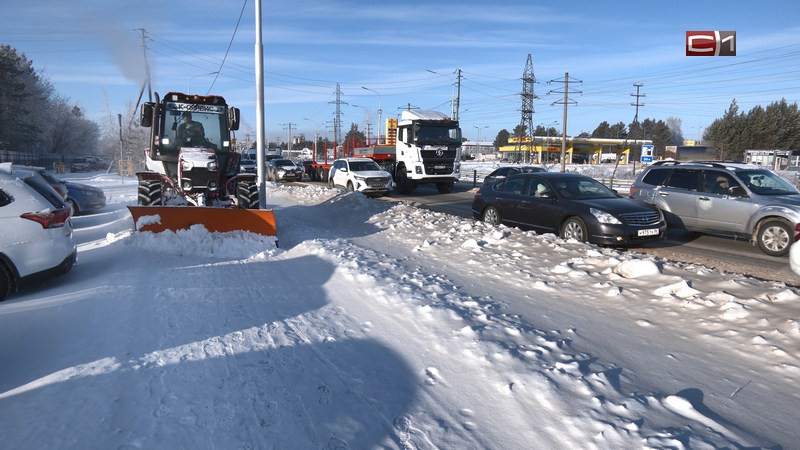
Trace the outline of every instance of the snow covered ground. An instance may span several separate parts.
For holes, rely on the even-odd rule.
[[[375,449],[445,449],[798,448],[800,437],[800,294],[786,285],[579,243],[428,211],[414,205],[376,200],[314,186],[268,184],[268,202],[277,216],[280,244],[250,233],[213,234],[200,229],[176,233],[134,233],[125,205],[135,203],[136,180],[100,175],[82,181],[105,188],[110,204],[99,214],[74,218],[80,258],[73,272],[17,294],[0,305],[0,441],[3,448]]]

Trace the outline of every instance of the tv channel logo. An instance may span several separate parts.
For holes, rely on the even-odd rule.
[[[686,56],[736,56],[736,31],[686,31]]]

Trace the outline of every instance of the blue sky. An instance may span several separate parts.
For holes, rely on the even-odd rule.
[[[783,99],[797,103],[800,92],[800,1],[689,1],[659,2],[621,1],[429,1],[376,2],[364,0],[266,0],[262,2],[267,138],[287,140],[288,129],[313,136],[315,129],[332,137],[336,85],[340,85],[343,132],[354,122],[364,131],[365,116],[370,115],[374,135],[379,103],[384,117],[396,116],[405,105],[450,112],[457,69],[461,71],[460,119],[465,138],[492,140],[501,129],[511,130],[521,122],[521,79],[530,53],[536,78],[533,123],[562,127],[564,76],[570,76],[567,135],[590,132],[602,121],[630,123],[635,115],[635,83],[642,83],[638,119],[679,117],[686,139],[694,139],[736,99],[742,111]],[[241,110],[245,122],[238,139],[255,137],[255,0],[193,0],[113,2],[99,0],[59,1],[45,0],[6,6],[0,17],[0,41],[24,53],[53,84],[59,94],[82,107],[88,116],[104,125],[135,104],[144,78],[141,28],[145,29],[153,90],[162,94],[171,90],[221,94]],[[686,30],[732,30],[737,32],[737,57],[685,57]]]

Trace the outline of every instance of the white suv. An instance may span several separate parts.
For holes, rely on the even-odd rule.
[[[70,271],[76,261],[77,251],[70,219],[70,210],[62,198],[37,171],[16,168],[10,163],[1,163],[0,168],[0,238],[0,302],[24,285],[42,277],[62,274]]]
[[[329,187],[342,187],[350,191],[357,191],[369,196],[382,196],[387,195],[393,190],[393,184],[391,175],[387,172],[381,169],[379,165],[373,160],[369,158],[343,158],[335,160],[330,172],[329,183]]]

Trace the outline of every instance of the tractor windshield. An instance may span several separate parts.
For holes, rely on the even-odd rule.
[[[207,107],[203,105],[195,105],[183,103],[167,103],[163,126],[162,147],[177,153],[181,147],[199,147],[210,148],[216,151],[228,151],[230,147],[224,144],[229,141],[225,111],[225,107]]]

